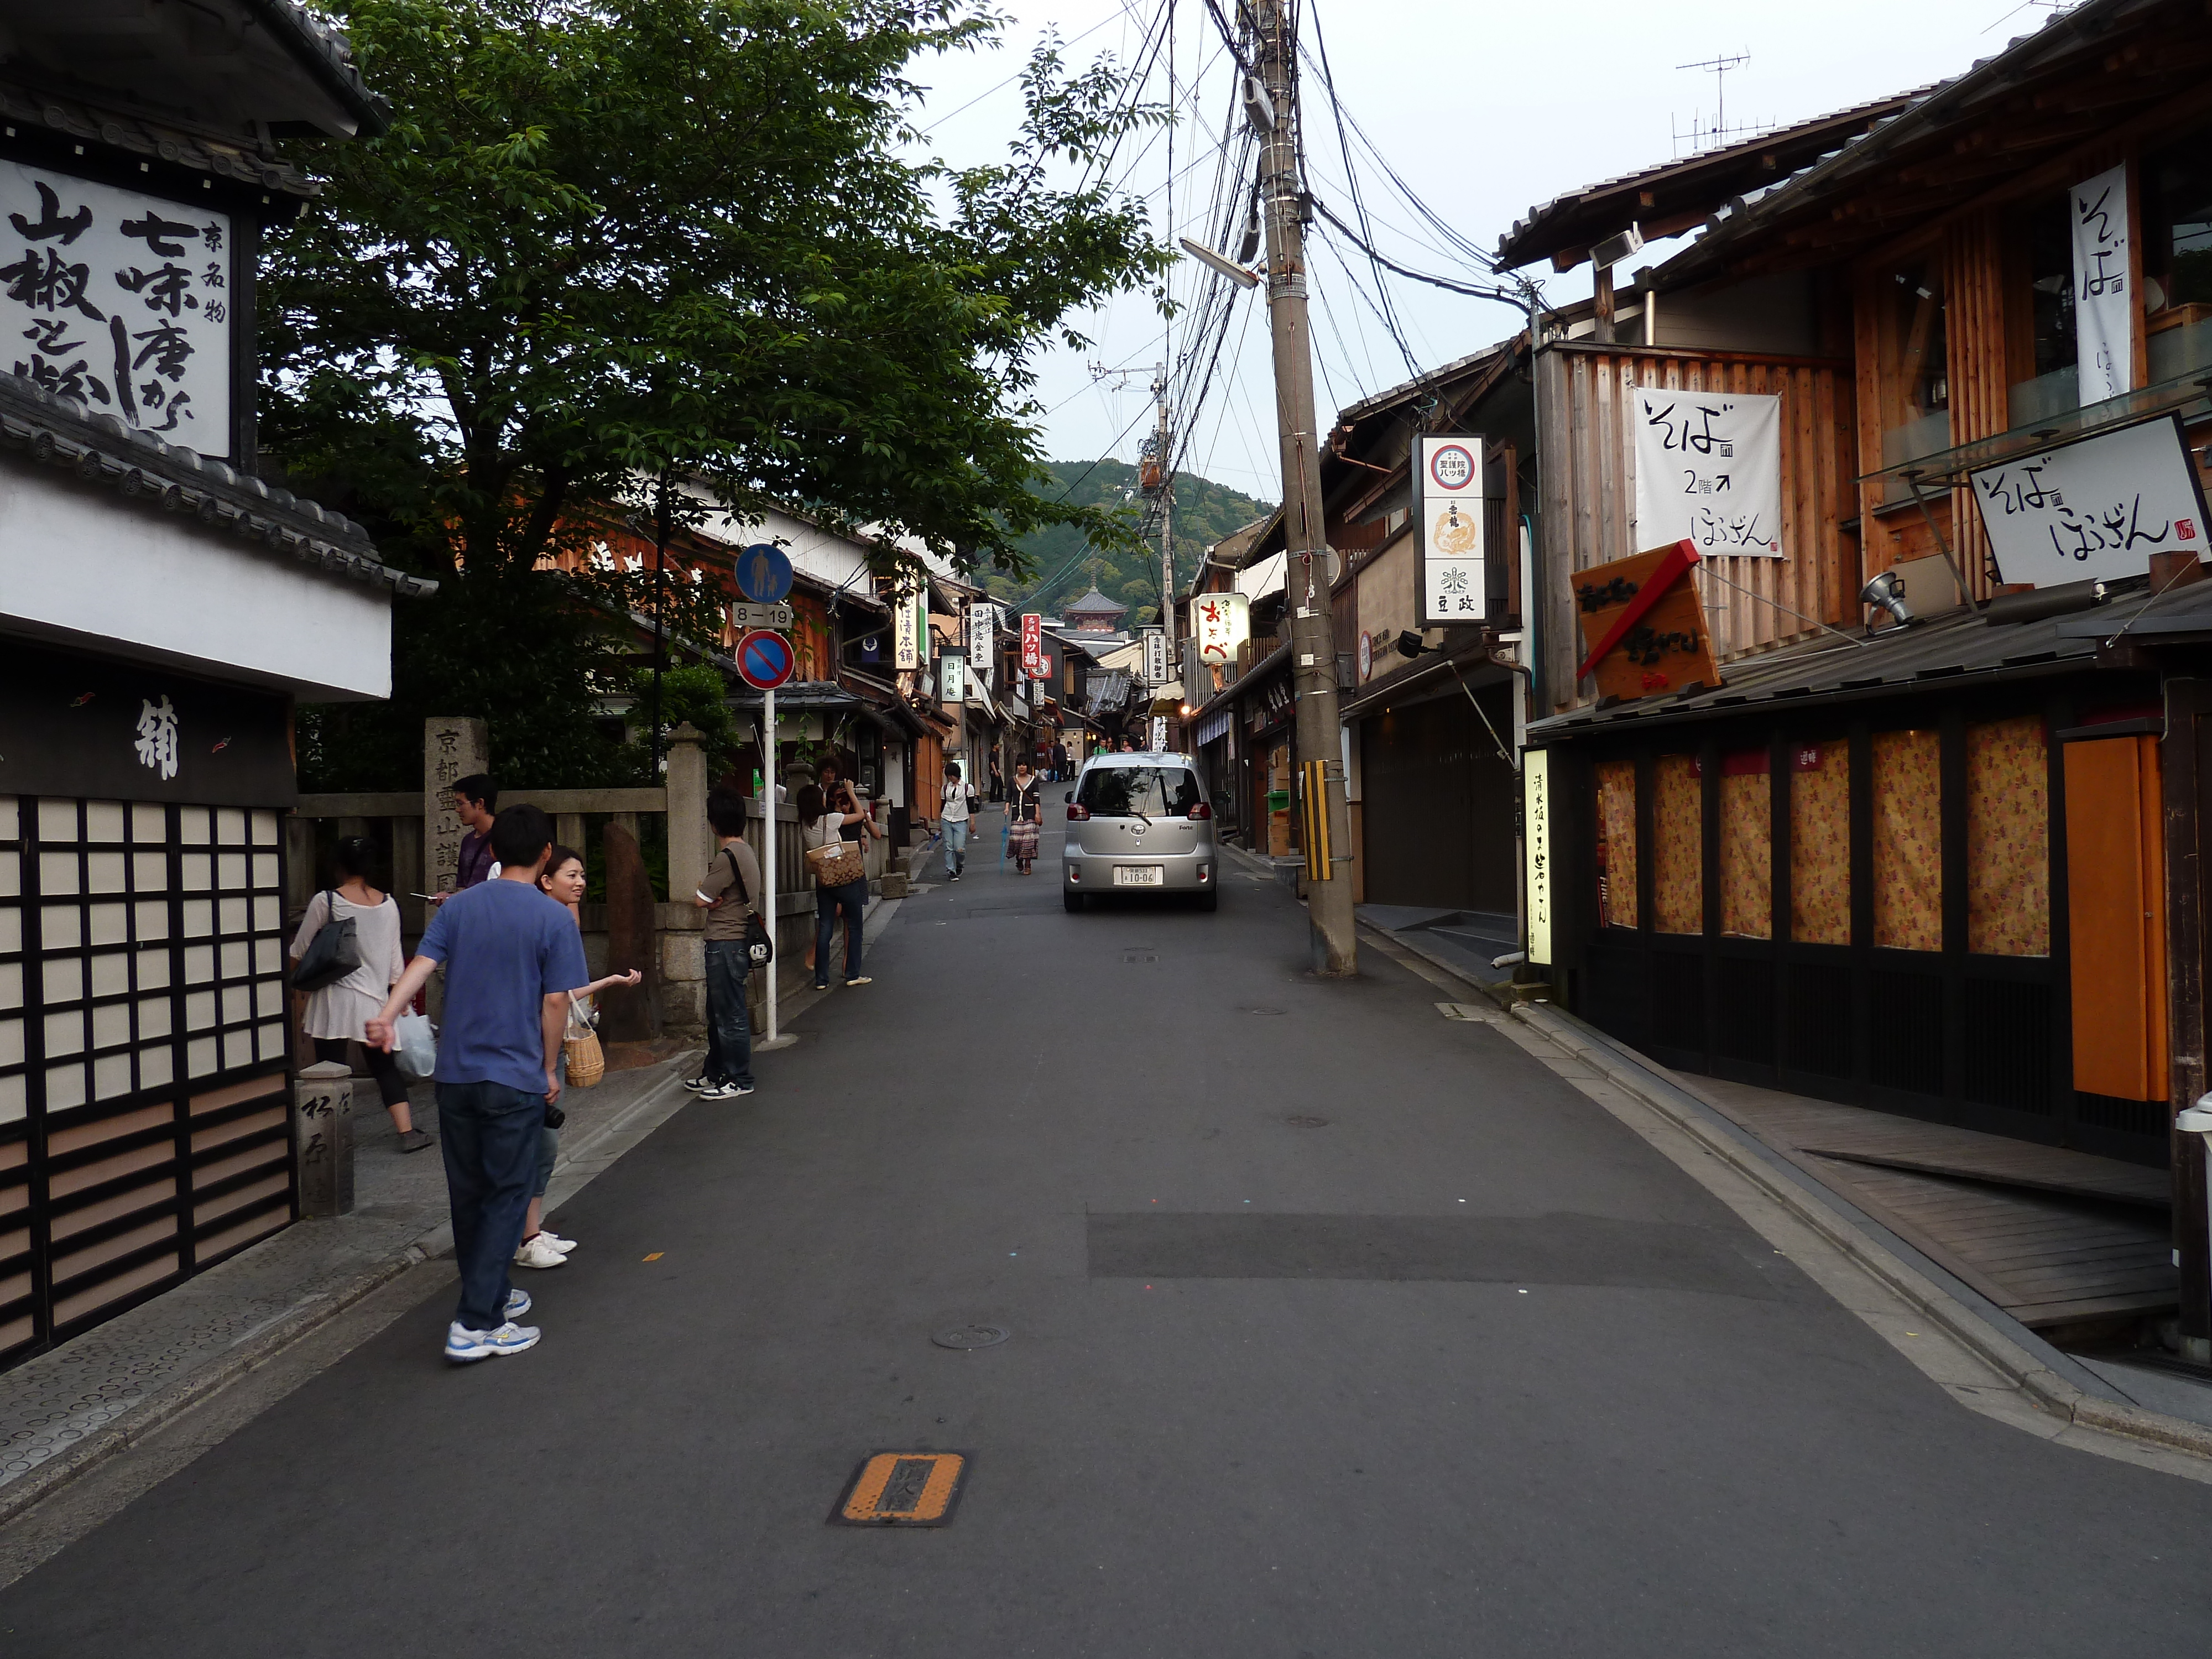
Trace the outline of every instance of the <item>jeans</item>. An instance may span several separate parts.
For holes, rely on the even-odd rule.
[[[378,1087],[381,1100],[386,1107],[408,1100],[406,1083],[400,1074],[393,1054],[372,1045],[363,1044],[368,1070]],[[313,1040],[318,1062],[348,1064],[348,1040],[317,1038]]]
[[[468,1330],[491,1330],[504,1322],[502,1311],[509,1290],[509,1270],[521,1233],[544,1145],[544,1096],[487,1081],[435,1085],[457,1266],[462,1286],[454,1320]]]
[[[969,835],[969,824],[967,820],[953,821],[947,819],[942,824],[945,860],[949,872],[957,872],[964,865],[964,854]]]
[[[847,928],[845,976],[848,981],[860,975],[863,940],[863,921],[867,890],[865,878],[833,888],[817,889],[817,962],[815,986],[821,989],[829,986],[829,955],[839,910],[844,913]]]
[[[732,1083],[741,1087],[751,1088],[750,1015],[746,995],[750,969],[744,939],[710,939],[704,941],[708,1045],[703,1074],[711,1081]]]

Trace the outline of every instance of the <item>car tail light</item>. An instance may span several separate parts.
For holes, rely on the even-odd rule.
[[[1066,808],[1066,817],[1068,822],[1084,822],[1091,819],[1091,814],[1087,807],[1071,802]]]
[[[1202,801],[1194,805],[1190,810],[1188,815],[1188,818],[1194,821],[1211,819],[1213,816],[1212,811],[1209,804]]]

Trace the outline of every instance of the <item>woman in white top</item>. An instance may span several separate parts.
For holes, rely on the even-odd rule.
[[[321,928],[331,921],[353,921],[360,965],[341,979],[309,994],[304,1025],[319,1061],[347,1064],[347,1044],[363,1041],[365,1021],[377,1015],[404,969],[399,909],[392,896],[370,886],[366,878],[374,861],[374,846],[364,837],[347,837],[337,842],[334,859],[340,882],[335,889],[319,892],[308,905],[289,954],[296,962]],[[400,1151],[409,1153],[433,1145],[433,1137],[414,1127],[405,1085],[392,1055],[373,1044],[363,1044],[368,1066],[398,1134]]]
[[[968,790],[963,781],[959,762],[946,762],[940,811],[940,825],[949,881],[957,882],[961,876],[970,827]]]
[[[817,886],[817,908],[814,976],[815,989],[829,989],[830,959],[835,927],[841,913],[846,925],[845,984],[854,987],[871,983],[870,977],[862,974],[863,922],[868,885],[865,875],[835,887]],[[884,832],[872,820],[829,810],[820,785],[808,785],[799,792],[797,808],[802,851],[812,851],[842,838],[840,833],[848,819],[860,827],[863,846],[868,835],[880,836]]]

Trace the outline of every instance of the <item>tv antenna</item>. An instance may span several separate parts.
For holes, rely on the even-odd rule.
[[[1725,144],[1728,139],[1728,129],[1725,118],[1725,76],[1731,70],[1747,64],[1752,58],[1747,51],[1741,53],[1720,56],[1709,59],[1675,66],[1678,70],[1701,70],[1712,74],[1716,81],[1717,118],[1711,131],[1717,142]],[[1697,129],[1693,118],[1693,142]]]

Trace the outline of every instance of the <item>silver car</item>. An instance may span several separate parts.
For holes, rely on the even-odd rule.
[[[1064,904],[1068,912],[1080,912],[1094,895],[1145,892],[1177,892],[1193,895],[1202,910],[1216,909],[1219,862],[1213,815],[1188,756],[1175,752],[1101,754],[1085,763],[1068,806],[1063,860]]]

